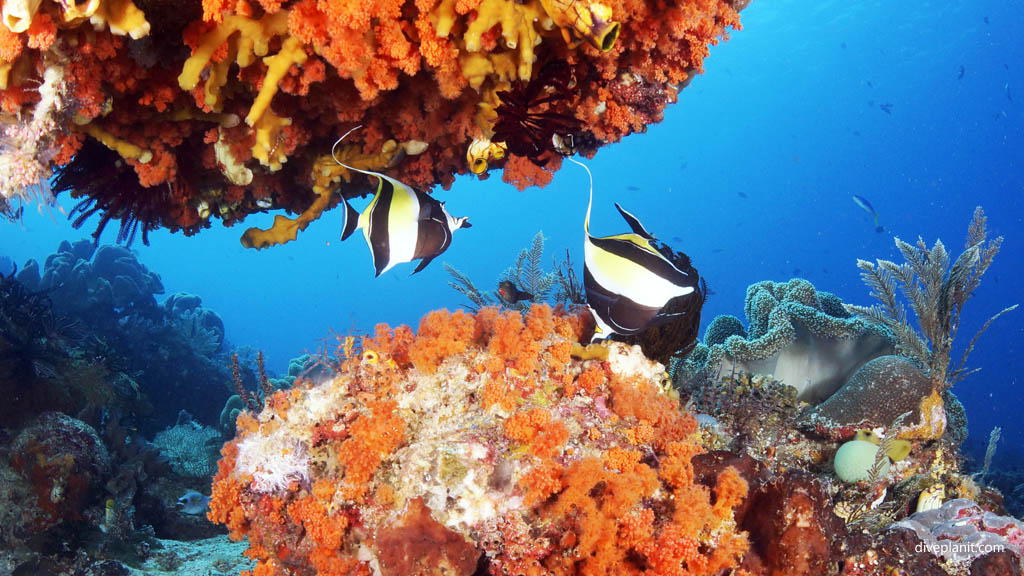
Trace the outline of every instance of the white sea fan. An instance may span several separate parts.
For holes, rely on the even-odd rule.
[[[293,481],[305,486],[309,485],[309,469],[310,459],[308,451],[302,442],[289,436],[281,429],[266,437],[254,436],[248,437],[238,445],[238,455],[235,468],[239,474],[253,476],[252,489],[257,492],[264,493],[278,492],[287,490]]]

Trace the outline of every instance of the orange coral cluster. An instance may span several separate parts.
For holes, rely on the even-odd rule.
[[[419,331],[382,326],[362,343],[363,353],[343,360],[333,381],[318,383],[302,381],[285,402],[275,402],[240,429],[239,437],[226,444],[214,484],[209,517],[228,526],[233,538],[249,537],[257,575],[272,576],[309,570],[323,576],[349,574],[438,574],[470,574],[486,565],[490,574],[623,575],[712,575],[738,566],[747,548],[746,535],[737,531],[732,512],[747,495],[747,484],[734,468],[725,468],[711,488],[696,482],[691,458],[703,452],[694,418],[683,411],[676,396],[662,388],[656,374],[661,367],[642,358],[638,348],[610,343],[605,359],[574,359],[568,354],[580,337],[581,320],[536,305],[526,314],[489,308],[476,313],[437,311],[424,316]],[[276,475],[282,466],[292,471],[292,481],[269,491],[254,476]],[[283,438],[296,442],[277,460],[268,456]],[[294,473],[294,455],[309,453],[308,469]]]
[[[691,76],[700,71],[709,47],[739,25],[737,12],[744,0],[702,0],[678,4],[627,0],[216,0],[140,3],[145,13],[130,1],[98,0],[92,20],[109,24],[97,30],[63,12],[75,3],[42,3],[25,30],[0,29],[0,109],[9,117],[29,115],[49,97],[34,89],[51,69],[61,77],[48,138],[37,160],[55,169],[69,162],[88,137],[116,151],[142,188],[167,189],[168,206],[146,212],[134,204],[105,202],[120,212],[138,210],[151,226],[196,232],[219,215],[228,225],[251,213],[279,207],[297,213],[306,211],[325,188],[331,191],[346,177],[324,179],[318,162],[328,157],[334,139],[358,123],[364,127],[347,142],[347,149],[372,155],[390,149],[383,163],[390,175],[417,187],[448,186],[475,161],[504,169],[504,178],[520,187],[545,184],[562,161],[556,153],[547,154],[540,166],[519,156],[506,157],[502,142],[490,143],[502,91],[531,78],[549,61],[568,61],[574,78],[570,95],[544,111],[573,116],[586,128],[572,137],[579,151],[586,154],[660,120],[662,111]],[[287,234],[265,239],[267,243],[288,241]],[[342,195],[356,196],[362,189],[351,186]]]

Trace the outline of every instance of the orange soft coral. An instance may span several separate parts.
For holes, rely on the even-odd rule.
[[[153,225],[194,232],[201,228],[195,215],[219,217],[230,224],[263,209],[264,202],[299,213],[309,208],[317,178],[312,169],[336,137],[357,123],[365,127],[351,143],[375,154],[384,142],[430,142],[429,148],[387,167],[388,174],[415,187],[450,186],[456,174],[468,173],[467,153],[474,142],[492,141],[498,110],[513,81],[539,77],[537,67],[552,61],[566,62],[572,78],[565,96],[546,104],[544,111],[571,119],[553,148],[534,160],[515,154],[502,160],[505,180],[520,188],[546,185],[571,147],[589,157],[600,147],[661,120],[663,110],[692,76],[701,72],[710,47],[739,26],[737,11],[747,0],[706,0],[684,3],[652,3],[635,0],[286,0],[203,0],[201,20],[164,24],[161,3],[145,3],[146,16],[131,3],[134,25],[105,12],[109,29],[95,30],[86,17],[64,22],[54,6],[39,12],[25,32],[0,31],[0,103],[8,121],[32,112],[39,99],[30,88],[39,84],[48,68],[62,68],[67,99],[46,137],[76,148],[80,143],[59,136],[90,121],[101,121],[105,131],[147,148],[154,135],[143,135],[140,126],[157,126],[156,141],[162,131],[184,132],[184,139],[155,154],[156,163],[131,163],[144,185],[169,184],[181,198],[153,217]],[[72,161],[74,149],[44,149],[36,160],[50,168]],[[211,161],[214,147],[251,173],[243,178]],[[249,188],[238,200],[210,205],[229,186]],[[217,141],[201,137],[213,126],[222,129]],[[135,41],[146,32],[155,37],[144,45]],[[358,193],[343,186],[342,195]]]
[[[351,437],[341,444],[338,451],[338,460],[344,470],[344,477],[340,492],[343,497],[350,500],[361,501],[368,492],[370,481],[384,457],[394,451],[404,441],[405,423],[396,412],[395,402],[382,400],[370,403],[370,414],[359,416],[350,428]]]
[[[266,404],[261,413],[240,418],[238,437],[225,447],[211,502],[211,519],[228,524],[234,537],[248,536],[260,569],[272,573],[280,567],[323,574],[366,574],[376,565],[383,574],[416,573],[439,555],[469,569],[481,553],[487,555],[491,573],[710,576],[738,566],[747,540],[736,532],[733,511],[745,497],[747,485],[733,467],[720,472],[711,488],[696,482],[692,459],[702,451],[693,420],[682,412],[679,398],[651,379],[657,365],[636,357],[638,349],[619,343],[603,344],[606,360],[584,360],[570,355],[579,333],[576,319],[537,305],[526,314],[487,308],[475,313],[438,311],[423,317],[417,335],[405,327],[378,326],[374,337],[364,339],[361,355],[352,340],[331,381],[299,381],[294,392]],[[583,372],[587,394],[564,394],[562,386]],[[299,479],[269,487],[250,474]],[[429,532],[428,545],[411,537],[417,530]]]
[[[410,359],[417,368],[426,372],[434,372],[442,359],[463,352],[472,341],[476,328],[475,321],[472,316],[459,309],[453,314],[445,310],[429,312],[421,321],[416,339],[410,350]]]

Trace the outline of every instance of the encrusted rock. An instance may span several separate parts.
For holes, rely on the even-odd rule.
[[[835,440],[847,438],[860,428],[889,428],[902,414],[908,414],[900,423],[899,436],[914,438],[938,438],[944,433],[946,422],[942,397],[934,390],[928,377],[912,362],[904,357],[890,355],[873,359],[854,373],[842,388],[827,400],[807,413],[802,420],[802,424],[820,434]]]

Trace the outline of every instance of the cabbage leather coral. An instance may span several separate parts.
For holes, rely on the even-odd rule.
[[[733,371],[769,375],[797,390],[799,399],[817,404],[837,391],[859,367],[871,359],[892,352],[894,347],[893,335],[887,329],[846,312],[840,300],[830,293],[817,291],[811,283],[803,279],[795,278],[783,283],[767,281],[754,284],[747,288],[745,312],[749,325],[744,332],[740,325],[738,333],[726,336],[708,327],[711,340],[704,369],[708,372],[728,375]]]
[[[359,123],[364,128],[345,144],[367,163],[348,162],[358,168],[377,170],[419,189],[451,185],[456,174],[502,169],[506,180],[522,187],[546,183],[566,152],[587,153],[661,120],[662,111],[691,76],[700,72],[709,47],[739,25],[740,1],[713,0],[694,4],[639,3],[622,0],[340,0],[185,1],[175,2],[5,0],[0,28],[0,112],[6,121],[0,140],[0,213],[14,218],[20,200],[51,198],[45,183],[53,171],[65,168],[87,143],[110,149],[110,158],[90,153],[81,173],[104,175],[83,185],[81,217],[103,212],[100,229],[111,219],[123,222],[121,240],[159,227],[192,234],[220,217],[228,226],[255,212],[280,209],[301,216],[276,222],[273,230],[248,234],[243,244],[257,248],[286,242],[341,199],[362,195],[367,180],[324,168],[334,139]],[[125,200],[100,192],[103,179],[132,180],[120,172],[134,176]],[[555,62],[560,81],[534,83]]]
[[[728,466],[696,482],[692,459],[702,452],[695,419],[682,410],[678,396],[663,389],[664,367],[644,358],[638,347],[609,342],[605,360],[572,357],[583,327],[580,317],[560,315],[545,306],[534,306],[526,315],[487,307],[476,313],[437,311],[424,316],[418,331],[379,325],[374,336],[347,350],[332,379],[298,381],[293,390],[276,392],[259,414],[241,413],[237,437],[224,446],[210,505],[209,519],[227,525],[233,538],[250,540],[249,555],[259,562],[252,574],[474,574],[715,575],[737,567],[747,548],[747,538],[737,530],[732,510],[746,499],[748,485],[738,471]]]

